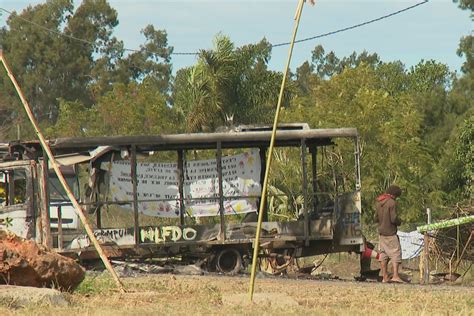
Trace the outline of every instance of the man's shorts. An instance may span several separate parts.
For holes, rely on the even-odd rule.
[[[380,255],[379,260],[380,262],[384,261],[388,261],[390,259],[394,262],[401,263],[401,248],[399,239],[397,235],[387,236],[379,235],[379,249]]]

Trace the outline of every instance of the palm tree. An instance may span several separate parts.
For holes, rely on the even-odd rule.
[[[177,81],[179,81],[179,76],[185,76],[184,84],[177,84],[176,89],[180,89],[176,94],[175,107],[184,120],[187,132],[214,131],[216,127],[223,124],[226,118],[232,116],[231,112],[226,112],[232,102],[228,96],[228,92],[232,87],[232,79],[235,67],[235,59],[234,46],[227,37],[222,36],[218,36],[215,41],[215,46],[213,50],[200,50],[198,62],[196,65],[177,74]]]
[[[225,125],[232,119],[232,124],[257,124],[268,123],[272,121],[273,110],[277,102],[281,79],[281,73],[268,70],[267,65],[270,58],[271,46],[265,39],[256,44],[247,45],[236,49],[228,37],[219,34],[215,39],[213,50],[200,50],[197,65],[178,72],[175,83],[175,107],[185,122],[187,131],[191,132],[204,131],[214,131],[217,127]],[[289,104],[290,93],[286,93],[285,102]],[[292,88],[286,91],[291,92]]]

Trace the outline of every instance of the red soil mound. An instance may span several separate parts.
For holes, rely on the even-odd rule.
[[[83,281],[85,274],[85,269],[71,259],[60,255],[49,250],[31,240],[26,240],[4,230],[0,230],[0,284],[7,284],[23,286],[44,287],[49,287],[59,289],[65,291],[72,291]]]

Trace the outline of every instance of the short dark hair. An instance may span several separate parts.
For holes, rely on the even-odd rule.
[[[386,193],[392,195],[396,197],[400,197],[402,193],[402,191],[400,187],[396,185],[391,185],[387,188]]]

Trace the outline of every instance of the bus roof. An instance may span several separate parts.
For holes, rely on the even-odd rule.
[[[57,152],[69,152],[72,150],[90,150],[99,146],[108,146],[125,147],[135,145],[139,151],[154,150],[199,149],[215,149],[217,143],[221,143],[222,148],[239,148],[264,147],[269,145],[272,131],[243,131],[241,132],[201,133],[179,134],[148,135],[132,136],[109,136],[74,138],[62,138],[50,140],[49,143],[52,149]],[[323,146],[332,144],[333,138],[355,138],[359,135],[356,128],[338,128],[336,129],[313,129],[291,130],[278,130],[276,134],[275,146],[300,146],[303,139],[307,145]]]

